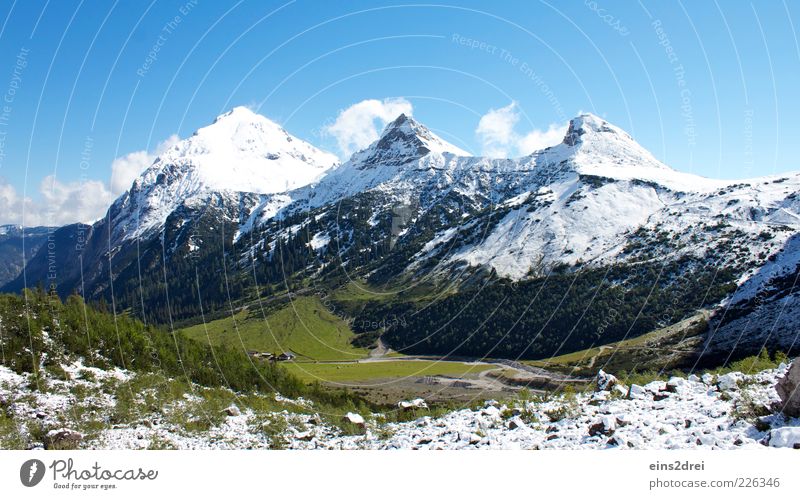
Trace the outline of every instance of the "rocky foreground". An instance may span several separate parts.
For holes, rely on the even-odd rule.
[[[346,414],[343,419],[320,411],[310,401],[285,399],[279,396],[242,396],[219,389],[212,393],[196,387],[157,406],[148,396],[149,389],[137,390],[129,401],[121,390],[137,376],[119,369],[107,371],[75,364],[65,367],[65,380],[46,379],[46,389],[33,389],[36,384],[0,365],[0,408],[5,412],[0,427],[0,442],[4,448],[189,449],[238,449],[269,448],[312,449],[680,449],[703,448],[728,449],[783,447],[800,448],[800,422],[795,389],[800,378],[800,367],[791,370],[785,365],[750,376],[735,372],[717,376],[710,374],[625,386],[612,376],[600,371],[595,391],[501,402],[487,401],[479,407],[466,408],[437,416],[416,414],[432,414],[422,400],[401,403],[396,410],[411,421],[385,422],[398,414]],[[122,411],[122,403],[132,406],[135,410]]]

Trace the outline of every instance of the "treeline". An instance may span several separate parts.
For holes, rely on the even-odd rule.
[[[301,382],[276,365],[252,362],[245,352],[225,347],[216,347],[212,350],[209,346],[190,340],[182,335],[148,326],[126,314],[112,314],[86,305],[80,296],[72,295],[62,302],[59,297],[40,289],[24,290],[23,295],[0,294],[0,354],[2,363],[18,373],[39,373],[41,369],[57,373],[67,357],[82,356],[85,364],[105,368],[115,366],[139,372],[160,372],[168,376],[185,379],[206,386],[225,386],[235,390],[278,391],[289,396],[296,396],[308,391]]]
[[[387,323],[384,339],[393,348],[405,353],[535,359],[579,350],[637,336],[679,321],[699,308],[716,303],[733,290],[735,273],[732,269],[709,268],[682,260],[664,267],[655,264],[555,272],[545,277],[517,283],[496,279],[486,286],[467,289],[438,301],[417,304],[411,309],[407,303],[364,308],[364,315],[355,322]]]

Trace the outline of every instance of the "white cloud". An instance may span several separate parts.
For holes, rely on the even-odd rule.
[[[158,145],[155,152],[151,152],[144,150],[133,152],[121,157],[115,159],[112,163],[111,168],[112,170],[110,184],[110,188],[112,193],[117,196],[129,189],[133,181],[148,167],[152,164],[159,155],[163,153],[179,141],[178,135],[173,135]]]
[[[42,200],[38,216],[43,217],[44,222],[38,225],[63,225],[77,221],[84,222],[93,222],[104,214],[115,197],[107,188],[103,182],[96,180],[91,180],[63,183],[57,180],[53,175],[44,178],[40,185],[40,192]]]
[[[516,126],[519,121],[519,115],[516,102],[512,102],[508,105],[498,109],[490,109],[480,120],[475,132],[481,143],[483,154],[490,157],[509,157],[513,155],[526,155],[538,150],[557,144],[562,140],[566,132],[566,125],[551,124],[546,130],[535,129],[524,135],[519,135],[515,130]]]
[[[103,215],[114,198],[103,182],[95,180],[76,182],[62,183],[51,175],[44,178],[39,187],[40,201],[35,201],[30,197],[20,195],[14,187],[7,183],[0,184],[0,223],[30,226],[59,226],[77,222],[91,222]]]
[[[379,138],[379,132],[386,124],[402,114],[410,115],[413,110],[412,104],[407,100],[399,98],[381,100],[373,99],[363,100],[341,111],[333,123],[324,127],[324,133],[335,138],[343,158],[349,157],[352,153],[364,148]]]
[[[22,200],[13,186],[4,181],[0,180],[0,223],[7,224],[21,224],[21,218]]]
[[[154,152],[142,151],[133,152],[114,160],[111,166],[111,178],[108,184],[98,180],[87,179],[82,181],[62,182],[52,175],[47,176],[40,182],[37,199],[19,194],[15,187],[0,179],[0,224],[19,224],[27,226],[59,226],[77,222],[90,223],[102,217],[117,196],[128,189],[135,178],[151,164],[156,158],[179,140],[177,136],[173,135],[158,145]]]
[[[482,145],[483,154],[492,157],[508,157],[509,147],[516,141],[516,136],[514,128],[520,117],[516,111],[516,103],[513,102],[507,106],[497,109],[490,109],[480,120],[476,132]]]
[[[557,144],[561,142],[566,134],[569,125],[550,124],[547,130],[541,130],[535,129],[519,139],[518,144],[518,152],[522,155],[528,155],[535,151],[543,149]]]

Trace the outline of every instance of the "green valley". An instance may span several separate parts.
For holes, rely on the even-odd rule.
[[[292,352],[301,360],[329,361],[336,360],[354,360],[368,356],[368,349],[352,346],[351,341],[355,335],[346,321],[327,310],[316,296],[302,296],[292,300],[282,308],[274,312],[263,311],[257,304],[253,304],[228,317],[188,327],[182,331],[186,336],[196,341],[214,346],[223,345],[248,351],[268,352],[273,353]]]

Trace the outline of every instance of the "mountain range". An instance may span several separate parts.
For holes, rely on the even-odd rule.
[[[402,115],[386,126],[378,140],[343,162],[244,107],[237,107],[168,149],[145,170],[97,222],[50,229],[2,229],[0,236],[4,265],[0,272],[4,292],[40,283],[66,295],[76,291],[93,301],[105,301],[155,324],[194,323],[225,310],[303,294],[319,294],[330,309],[349,318],[364,344],[380,340],[399,351],[418,354],[542,358],[640,336],[702,313],[702,325],[681,335],[696,338],[683,362],[726,360],[766,348],[796,351],[800,301],[797,279],[800,262],[799,173],[735,181],[710,179],[676,171],[658,160],[624,131],[591,113],[573,118],[561,143],[523,157],[499,159],[472,156],[441,138],[410,116]]]

